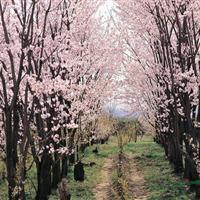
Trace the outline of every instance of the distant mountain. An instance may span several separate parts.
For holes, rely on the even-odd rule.
[[[109,112],[114,116],[112,117],[119,118],[124,118],[131,119],[135,119],[139,117],[140,113],[136,112],[129,112],[124,110],[124,109],[116,107],[116,108]]]

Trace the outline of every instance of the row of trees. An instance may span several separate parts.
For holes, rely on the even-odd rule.
[[[98,0],[6,0],[0,0],[0,132],[1,156],[6,164],[6,169],[8,185],[8,196],[9,200],[25,199],[25,188],[27,172],[35,163],[37,174],[36,200],[47,200],[52,188],[57,188],[58,184],[67,174],[68,164],[75,161],[75,152],[86,146],[95,134],[94,130],[86,131],[88,123],[94,120],[100,111],[103,100],[112,84],[107,84],[112,78],[110,66],[114,66],[115,61],[113,55],[113,44],[109,36],[109,32],[103,31],[105,27],[100,30],[101,25],[97,14],[102,2]],[[33,163],[27,161],[31,156]]]
[[[156,140],[164,147],[166,155],[171,163],[173,163],[177,173],[183,172],[184,177],[192,181],[200,179],[200,157],[199,153],[200,143],[199,131],[200,115],[200,85],[199,81],[200,69],[200,23],[199,18],[200,4],[198,0],[153,0],[133,1],[117,0],[119,6],[118,11],[123,23],[120,30],[124,36],[123,40],[124,48],[124,66],[129,70],[126,77],[127,83],[127,90],[130,91],[127,97],[135,108],[140,106],[150,123],[155,127],[156,133]],[[200,199],[200,187],[196,184],[196,196]],[[137,76],[134,75],[137,71]]]

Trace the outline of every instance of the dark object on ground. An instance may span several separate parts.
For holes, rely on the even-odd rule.
[[[68,183],[64,180],[62,180],[60,184],[58,186],[58,191],[60,199],[61,200],[71,200],[71,196],[68,191],[67,184]]]
[[[84,165],[80,160],[74,167],[74,180],[77,181],[83,182],[84,180]]]
[[[89,163],[84,163],[84,166],[91,167],[96,166],[96,163],[95,162],[91,162]]]
[[[109,138],[103,138],[105,139],[100,139],[100,144],[104,144],[107,143],[108,139]]]
[[[96,166],[96,163],[94,162],[90,162],[89,166],[90,164],[90,167]]]
[[[98,153],[98,148],[96,147],[92,152],[96,154]]]

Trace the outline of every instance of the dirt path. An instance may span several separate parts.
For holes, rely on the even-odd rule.
[[[128,186],[128,198],[125,200],[147,200],[148,198],[148,193],[146,189],[145,188],[145,182],[144,177],[141,171],[137,165],[133,157],[133,155],[126,155],[126,159],[124,163],[124,171],[126,179]],[[121,198],[118,198],[114,199],[109,197],[113,192],[111,179],[111,175],[113,170],[116,166],[115,160],[116,156],[114,160],[114,158],[107,158],[101,172],[102,181],[94,190],[96,200],[110,200],[108,199],[117,200]]]
[[[126,164],[127,165],[126,176],[128,178],[129,192],[131,200],[147,200],[148,198],[148,192],[145,187],[145,183],[144,176],[141,170],[142,169],[138,167],[135,160],[134,161],[133,155],[127,155],[127,158],[128,160]]]
[[[96,200],[107,200],[109,199],[109,195],[111,187],[111,177],[110,177],[112,169],[113,169],[114,163],[113,165],[114,159],[112,158],[107,158],[105,161],[105,163],[101,171],[101,175],[102,181],[95,189],[94,191]]]

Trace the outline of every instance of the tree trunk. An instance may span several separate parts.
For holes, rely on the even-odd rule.
[[[19,192],[18,197],[20,200],[24,200],[26,199],[25,194],[25,188],[26,172],[26,167],[25,169],[26,163],[26,158],[23,156],[21,156],[21,159],[19,163],[19,175],[20,173],[19,181],[19,185],[20,189]]]
[[[16,188],[16,173],[17,155],[17,136],[16,134],[18,130],[14,130],[15,127],[12,128],[12,113],[9,108],[6,112],[6,124],[5,128],[6,140],[6,166],[7,172],[8,190],[8,196],[9,200],[13,200],[17,199],[17,195],[18,195],[15,190]],[[17,117],[15,120],[14,126],[17,126],[16,125],[17,121],[16,123]]]
[[[42,159],[39,166],[37,166],[37,177],[38,187],[37,194],[35,199],[38,200],[48,200],[48,196],[50,195],[51,191],[51,173],[52,159],[50,155],[47,154],[49,153],[45,153],[42,157]]]
[[[62,159],[62,167],[61,174],[61,178],[65,178],[68,174],[68,158],[65,154],[64,157]]]
[[[75,149],[74,144],[74,139],[76,131],[76,129],[72,129],[70,130],[69,131],[69,141],[68,146],[70,154],[69,157],[69,164],[72,164],[72,166],[75,162],[75,158],[74,147]]]
[[[71,200],[71,196],[68,190],[67,183],[65,180],[61,180],[63,181],[59,184],[58,189],[60,200]]]
[[[54,161],[52,171],[53,175],[52,186],[53,189],[57,189],[58,187],[58,185],[61,180],[61,169],[60,162],[60,158],[57,152],[55,152],[54,155]]]

